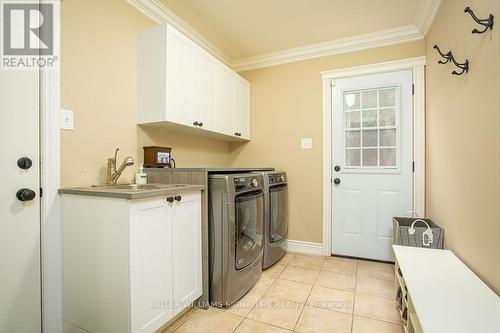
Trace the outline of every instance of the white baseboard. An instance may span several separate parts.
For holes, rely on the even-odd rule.
[[[283,245],[286,250],[290,252],[291,252],[314,255],[322,255],[322,253],[323,247],[321,243],[317,243],[295,240],[286,240]]]

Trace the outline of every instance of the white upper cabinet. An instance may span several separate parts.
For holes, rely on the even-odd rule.
[[[222,67],[218,67],[216,74],[216,126],[218,130],[227,135],[234,135],[233,131],[234,107],[234,91],[233,82],[234,78],[231,72]]]
[[[192,87],[193,79],[193,64],[195,49],[192,42],[179,32],[172,29],[168,29],[167,36],[167,48],[166,71],[167,78],[166,83],[166,117],[172,121],[185,125],[190,125],[193,118],[193,91]]]
[[[195,74],[193,92],[193,125],[195,125],[197,121],[199,127],[212,131],[216,130],[215,121],[216,113],[215,115],[216,106],[215,101],[216,75],[217,63],[206,53],[201,50],[196,50],[194,58],[194,72]]]
[[[234,80],[234,129],[235,133],[234,134],[244,139],[250,139],[250,86],[248,82],[244,80],[240,79],[236,77]]]
[[[138,72],[138,124],[143,125],[165,126],[192,134],[206,135],[230,141],[250,140],[250,84],[228,67],[167,23],[142,32],[139,37]]]

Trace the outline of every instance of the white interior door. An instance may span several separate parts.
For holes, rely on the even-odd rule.
[[[412,70],[337,79],[332,91],[333,119],[332,145],[333,149],[333,225],[332,249],[333,254],[392,261],[392,217],[404,214],[412,209],[413,136],[412,121]]]
[[[40,180],[39,157],[39,89],[38,72],[34,70],[16,70],[12,71],[0,69],[0,154],[1,158],[0,171],[2,182],[0,189],[0,265],[1,269],[0,280],[0,332],[41,332],[40,248],[40,203],[39,198]],[[20,169],[17,163],[22,156],[30,159],[23,162]],[[32,165],[27,169],[30,160]],[[17,198],[18,192],[21,199]]]

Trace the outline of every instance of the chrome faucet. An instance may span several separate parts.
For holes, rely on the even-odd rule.
[[[118,179],[121,175],[125,168],[134,164],[134,159],[131,157],[126,157],[118,169],[119,170],[116,169],[117,155],[119,148],[117,148],[115,152],[114,158],[109,158],[108,160],[107,171],[107,183],[110,184],[116,184]]]

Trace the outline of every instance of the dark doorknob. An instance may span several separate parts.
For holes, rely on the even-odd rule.
[[[175,196],[175,200],[177,201],[181,201],[182,199],[182,197],[180,196]]]
[[[193,123],[194,126],[198,126],[200,124],[196,121],[194,122]]]
[[[339,178],[335,178],[334,180],[334,184],[338,185],[339,183],[340,185],[341,181]]]
[[[334,167],[334,170],[337,172],[339,172],[341,168],[340,169],[340,165],[339,167],[338,165]]]
[[[203,127],[203,123],[201,122],[199,122],[198,126]]]
[[[21,188],[23,189],[18,190],[16,194],[17,199],[24,202],[25,201],[29,201],[33,200],[36,196],[36,194],[35,192],[31,190],[26,188]]]
[[[26,157],[21,157],[17,162],[18,167],[22,169],[26,170],[30,168],[31,168],[32,164],[32,160],[30,158]]]
[[[173,203],[174,201],[174,197],[168,197],[167,200],[169,203]]]

